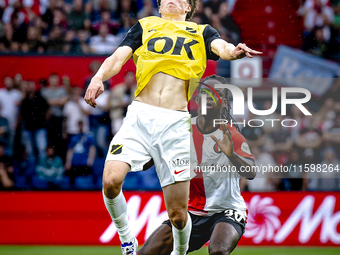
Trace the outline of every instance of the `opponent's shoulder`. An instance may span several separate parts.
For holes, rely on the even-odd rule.
[[[229,127],[230,132],[232,136],[232,139],[234,140],[243,141],[241,142],[246,141],[245,137],[240,133],[234,125],[228,125]]]

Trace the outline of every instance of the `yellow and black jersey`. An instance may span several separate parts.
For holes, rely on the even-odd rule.
[[[198,79],[203,76],[207,63],[207,59],[218,60],[219,57],[211,51],[211,43],[214,39],[221,38],[216,30],[208,25],[198,25],[194,22],[182,21],[171,21],[156,17],[147,17],[138,21],[128,32],[120,46],[129,46],[133,51],[133,58],[137,68],[136,74],[137,86],[135,97],[141,92],[154,74],[161,72],[165,73],[182,80]],[[191,94],[188,90],[188,98]]]

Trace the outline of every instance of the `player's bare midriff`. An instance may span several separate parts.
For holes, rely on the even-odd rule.
[[[135,99],[140,102],[163,108],[175,110],[187,111],[187,105],[188,103],[187,98],[189,85],[189,81],[185,81],[164,73],[158,73],[153,75],[149,82],[142,91]]]

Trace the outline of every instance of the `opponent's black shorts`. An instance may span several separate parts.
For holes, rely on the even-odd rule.
[[[201,216],[195,215],[189,212],[192,220],[192,227],[191,236],[190,236],[188,253],[198,250],[208,241],[209,241],[213,231],[216,224],[220,222],[224,222],[228,223],[233,226],[239,235],[239,241],[244,232],[245,228],[245,223],[243,219],[241,221],[237,221],[234,216],[235,214],[231,216],[227,217],[224,212],[216,213],[211,216]],[[168,220],[163,222],[163,224],[166,224],[172,227],[170,220]],[[237,243],[233,249],[234,250],[237,245]]]

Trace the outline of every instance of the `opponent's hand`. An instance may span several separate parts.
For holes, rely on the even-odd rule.
[[[93,77],[89,85],[85,94],[84,100],[85,100],[87,104],[91,105],[92,107],[96,108],[97,104],[95,100],[98,96],[104,92],[104,87],[103,83],[101,79],[97,77]]]
[[[228,125],[224,124],[221,124],[223,134],[223,138],[222,140],[218,140],[214,135],[210,135],[210,136],[216,143],[220,149],[225,155],[229,157],[232,156],[234,151],[232,139],[230,131]]]
[[[260,55],[264,53],[257,51],[253,50],[246,46],[246,44],[240,43],[239,43],[232,52],[231,54],[234,59],[241,59],[245,57],[253,58],[252,54],[253,55]]]

